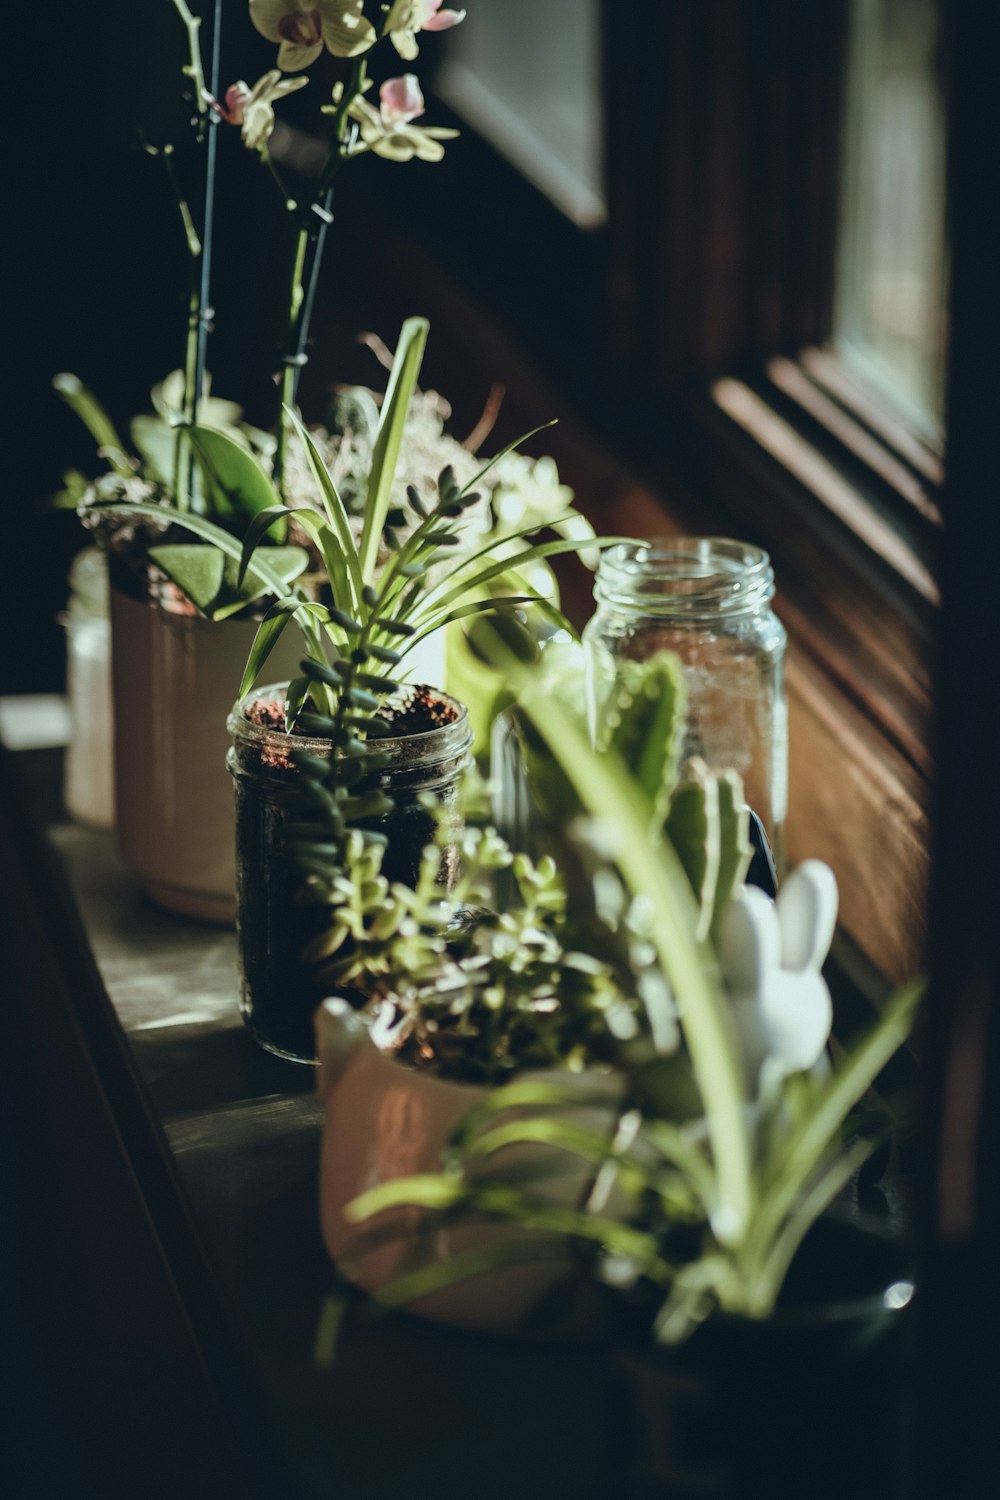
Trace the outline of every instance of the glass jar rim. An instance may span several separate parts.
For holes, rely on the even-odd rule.
[[[414,767],[427,766],[467,748],[472,743],[473,733],[465,704],[440,689],[433,687],[432,692],[457,709],[455,718],[446,723],[415,734],[387,736],[370,742],[372,749],[398,763],[406,763]],[[245,709],[255,701],[270,698],[284,704],[288,682],[261,685],[253,688],[235,703],[227,720],[227,727],[231,735],[250,747],[288,750],[290,745],[295,750],[323,757],[331,754],[332,747],[329,738],[296,734],[289,736],[284,731],[257,724],[247,716]],[[420,684],[404,684],[404,690]]]
[[[659,537],[615,544],[602,554],[594,590],[598,603],[637,608],[650,613],[696,617],[746,612],[761,607],[774,597],[774,576],[769,554],[756,545],[728,537]]]

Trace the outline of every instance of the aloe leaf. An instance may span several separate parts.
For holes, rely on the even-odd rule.
[[[279,505],[280,499],[270,478],[255,457],[226,433],[205,426],[197,425],[188,429],[193,450],[206,483],[206,488],[216,519],[241,533],[257,514]],[[283,542],[287,533],[287,525],[275,528],[275,541]]]
[[[621,662],[618,666],[613,692],[604,717],[604,727],[598,747],[601,751],[610,749],[628,766],[656,810],[661,809],[675,780],[683,736],[687,696],[683,671],[676,656],[669,652],[661,652],[643,662]]]
[[[112,466],[118,474],[127,477],[134,472],[123,459],[126,450],[111,420],[96,398],[74,374],[64,372],[56,375],[53,380],[53,389],[84,424],[100,449],[106,450]]]
[[[717,776],[719,824],[719,863],[714,902],[710,926],[710,936],[713,946],[717,946],[722,919],[734,892],[744,881],[754,852],[749,837],[749,810],[745,800],[741,777],[734,771],[728,771]]]
[[[398,460],[408,406],[414,392],[426,342],[429,326],[424,318],[411,318],[404,322],[393,362],[373,451],[363,527],[358,557],[362,580],[368,583],[372,578]]]
[[[315,442],[295,412],[286,407],[287,414],[304,447],[311,469],[319,487],[327,515],[340,544],[345,571],[351,582],[351,600],[348,604],[342,583],[338,592],[337,579],[330,580],[338,601],[346,607],[357,607],[360,601],[363,582],[357,546],[346,510]]]
[[[718,782],[702,762],[692,762],[693,776],[675,789],[664,826],[665,832],[686,874],[698,905],[697,935],[699,939],[707,938],[713,913],[720,866],[720,822]]]

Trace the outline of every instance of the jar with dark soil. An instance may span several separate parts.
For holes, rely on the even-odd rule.
[[[295,792],[299,774],[293,756],[301,751],[329,759],[334,753],[330,741],[284,732],[284,684],[257,688],[234,707],[227,724],[233,741],[227,761],[235,783],[236,808],[237,920],[241,969],[241,1012],[256,1040],[269,1051],[295,1061],[314,1063],[313,1013],[330,989],[301,957],[306,946],[327,922],[325,908],[301,900],[302,878],[289,857],[284,828],[295,816]],[[460,774],[467,764],[472,735],[464,705],[436,689],[411,687],[387,704],[386,712],[399,734],[371,741],[372,751],[390,758],[387,767],[373,774],[368,785],[381,788],[393,799],[392,811],[366,824],[387,838],[382,870],[389,880],[415,883],[424,846],[434,837],[434,818],[421,804],[421,795],[430,791],[446,806],[455,802]]]

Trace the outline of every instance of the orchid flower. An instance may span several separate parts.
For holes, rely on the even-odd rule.
[[[347,115],[358,124],[363,147],[386,159],[405,162],[415,156],[424,161],[439,161],[444,153],[440,141],[457,137],[458,131],[442,127],[419,127],[410,122],[423,113],[424,101],[417,79],[412,73],[387,80],[380,86],[380,105],[378,109],[359,95],[352,99],[347,109]],[[341,97],[341,87],[338,83],[333,92],[334,108]]]
[[[226,91],[224,103],[215,106],[222,118],[230,124],[241,126],[243,141],[250,150],[261,151],[269,139],[275,124],[273,101],[305,86],[308,81],[304,76],[293,79],[283,78],[278,69],[267,71],[250,89],[244,80],[237,81]]]
[[[773,1080],[819,1065],[833,1024],[831,996],[820,971],[832,940],[837,914],[837,888],[833,872],[818,860],[805,861],[786,879],[775,902],[755,886],[745,886],[732,900],[723,919],[719,949],[720,966],[733,1007],[749,1074],[755,1080]]]
[[[277,63],[280,71],[296,71],[310,66],[320,55],[324,47],[336,57],[353,57],[368,50],[378,40],[375,30],[363,14],[363,0],[249,0],[250,18],[256,29],[269,40],[279,43]]]
[[[397,52],[406,61],[413,61],[418,55],[417,33],[422,30],[431,32],[447,30],[465,20],[466,10],[441,9],[442,0],[394,0],[386,22],[386,29]]]

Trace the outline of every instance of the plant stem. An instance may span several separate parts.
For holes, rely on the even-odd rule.
[[[193,417],[197,421],[198,405],[204,393],[207,343],[211,315],[210,298],[214,220],[215,181],[218,141],[218,114],[209,111],[201,260],[200,269],[197,344],[195,363]],[[222,0],[215,0],[214,10],[210,88],[213,99],[218,97],[220,82],[221,30]]]
[[[353,62],[350,75],[333,116],[330,148],[314,194],[300,223],[296,241],[290,289],[288,327],[282,376],[277,438],[272,477],[284,502],[287,498],[285,488],[285,469],[289,431],[289,410],[294,406],[302,370],[308,360],[308,341],[329,225],[332,221],[331,208],[335,177],[348,153],[349,106],[362,91],[366,77],[367,57],[360,57]],[[305,266],[310,243],[313,247],[307,290],[305,286]],[[293,213],[299,207],[286,195],[286,205]],[[313,216],[319,219],[319,229],[314,227]]]
[[[179,510],[199,509],[193,503],[194,457],[186,431],[195,421],[203,373],[205,334],[204,326],[211,258],[212,200],[214,196],[214,154],[216,138],[213,130],[209,138],[209,166],[206,176],[205,220],[202,239],[197,236],[186,201],[179,189],[169,156],[165,153],[168,169],[177,190],[188,246],[192,259],[192,282],[189,300],[182,406],[182,424],[177,433],[174,451],[174,498]],[[200,49],[200,18],[194,16],[184,0],[172,0],[187,33],[190,59],[183,72],[192,82],[199,127],[199,139],[203,139],[210,112]],[[215,33],[213,40],[213,88],[217,92],[218,80],[221,0],[216,0]]]

